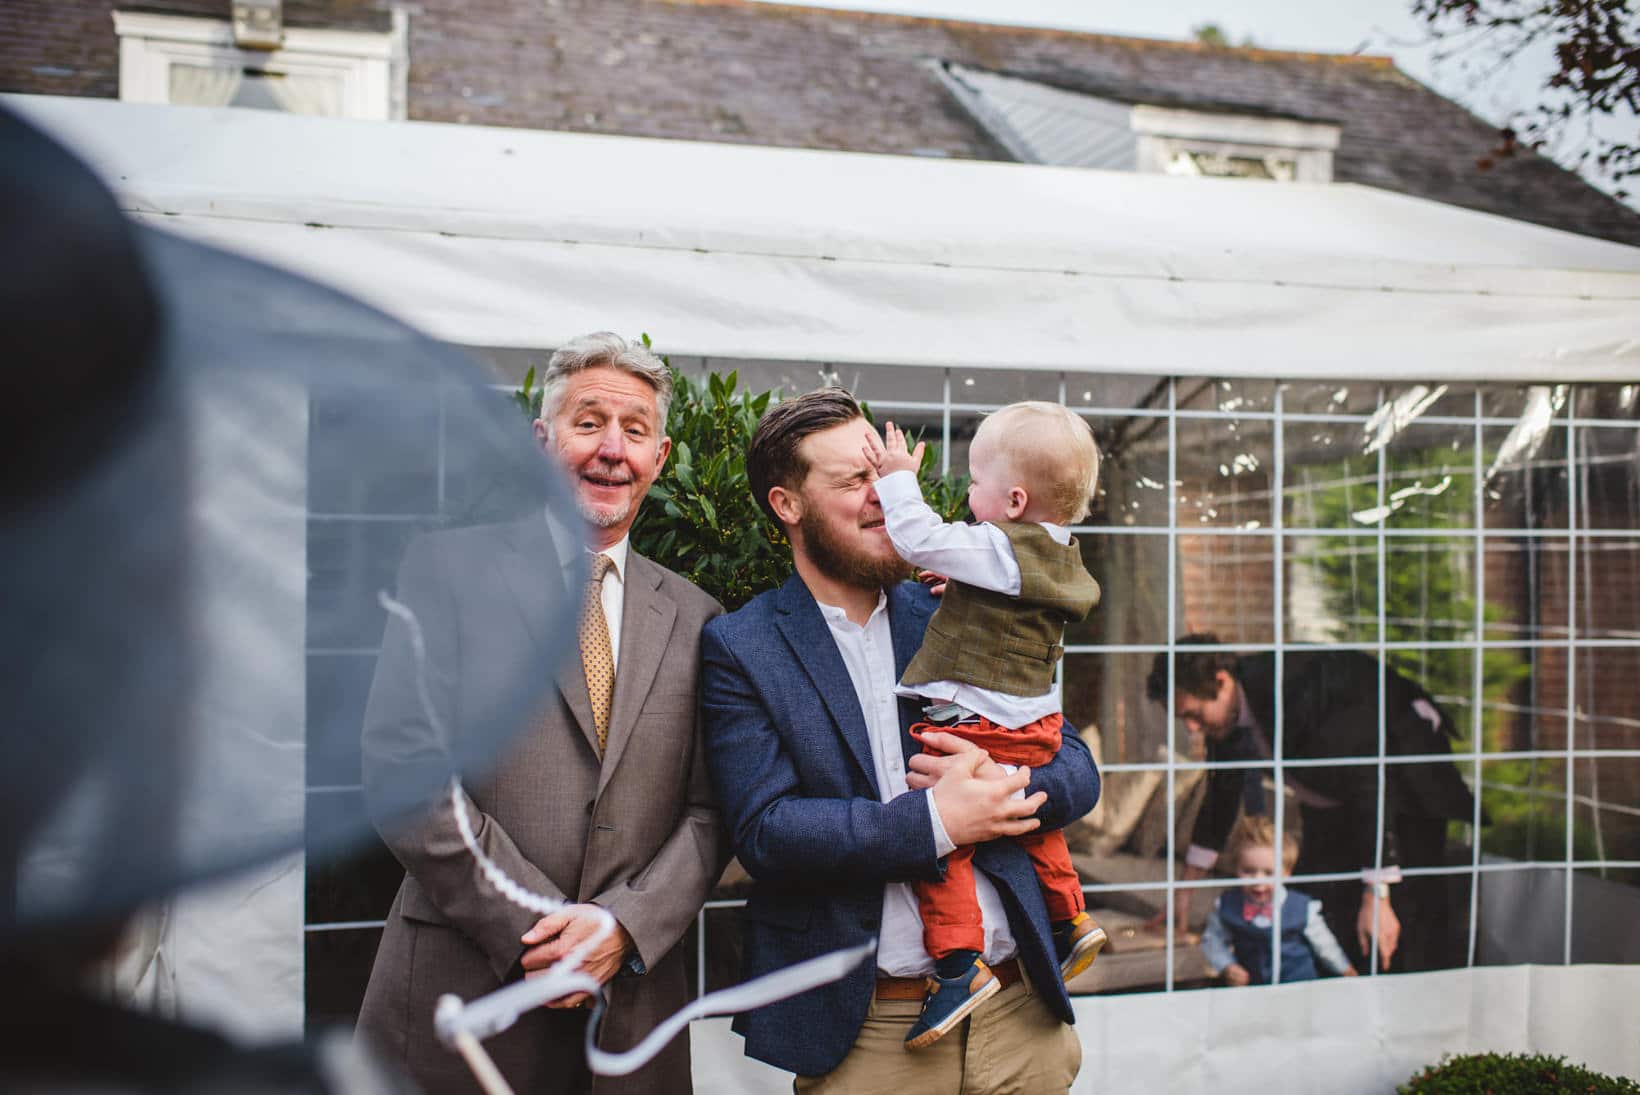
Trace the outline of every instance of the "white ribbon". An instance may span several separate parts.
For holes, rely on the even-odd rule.
[[[448,993],[438,1000],[434,1028],[441,1042],[464,1057],[486,1091],[496,1093],[510,1091],[478,1043],[511,1027],[528,1010],[575,993],[587,993],[596,1001],[585,1032],[585,1049],[590,1069],[598,1075],[622,1076],[641,1068],[695,1018],[748,1011],[836,981],[876,952],[876,940],[809,959],[742,984],[706,994],[667,1018],[637,1045],[621,1053],[598,1049],[595,1040],[607,1002],[601,982],[580,969],[583,958],[615,929],[615,918],[605,910],[595,907],[583,915],[597,918],[597,929],[550,967],[467,1003]],[[461,839],[487,879],[505,899],[529,911],[545,916],[568,907],[568,903],[524,889],[483,853],[474,835],[459,777],[451,777],[451,805]],[[444,740],[449,740],[427,695],[425,675],[425,650],[419,623],[410,609],[383,592],[378,597],[385,609],[405,622],[417,664],[422,703],[432,729]]]

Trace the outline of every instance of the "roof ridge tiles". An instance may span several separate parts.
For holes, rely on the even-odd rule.
[[[970,19],[945,18],[781,2],[777,0],[651,0],[673,6],[734,8],[769,14],[799,13],[864,22],[925,25],[1062,39],[1075,39],[1137,47],[1237,56],[1256,61],[1292,61],[1354,65],[1380,69],[1395,69],[1393,59],[1387,55],[1284,50],[1269,47],[1212,45],[1200,42],[1124,35],[1042,26],[988,22]]]

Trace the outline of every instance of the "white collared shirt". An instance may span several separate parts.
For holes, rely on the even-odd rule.
[[[884,514],[886,530],[897,552],[906,562],[971,586],[1018,597],[1022,587],[1021,573],[1008,536],[994,525],[945,522],[925,503],[915,474],[905,470],[884,476],[874,483]],[[954,681],[939,681],[897,689],[900,695],[957,704],[1001,726],[1016,729],[1061,710],[1059,692],[1053,688],[1038,696],[1021,696]],[[1061,545],[1069,545],[1072,534],[1064,526],[1043,522],[1042,527]]]
[[[617,674],[620,660],[622,617],[624,606],[624,577],[628,559],[629,545],[629,536],[623,536],[616,544],[600,552],[587,549],[590,555],[602,554],[608,556],[614,564],[606,573],[601,583],[600,598],[611,643],[612,658]]]
[[[895,662],[886,595],[882,595],[864,628],[851,622],[842,608],[819,604],[848,672],[865,719],[873,756],[874,776],[882,803],[909,792],[923,795],[928,804],[936,855],[943,857],[955,849],[940,820],[931,791],[911,792],[907,786],[895,683]],[[935,967],[923,945],[922,924],[913,887],[906,883],[888,883],[885,890],[877,959],[878,970],[885,975],[899,977],[924,976]],[[983,919],[986,961],[994,964],[1012,958],[1017,951],[999,895],[991,882],[977,869],[974,874]]]

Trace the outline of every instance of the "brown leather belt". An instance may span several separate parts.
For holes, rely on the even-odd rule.
[[[878,976],[876,983],[875,997],[882,1000],[922,1000],[927,990],[928,977],[898,977]],[[990,967],[1004,990],[1022,980],[1021,966],[1017,959],[1011,959]]]

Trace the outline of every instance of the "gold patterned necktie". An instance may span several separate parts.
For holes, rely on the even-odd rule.
[[[601,601],[602,579],[615,564],[607,555],[597,554],[593,558],[579,622],[579,643],[601,759],[606,749],[615,670],[611,640]]]

